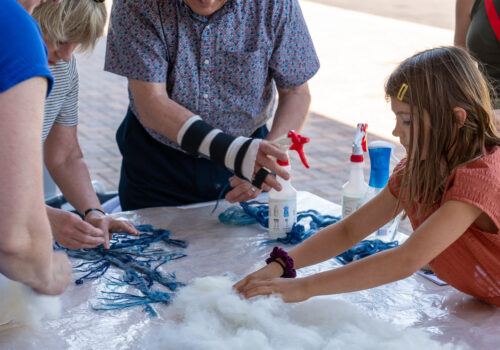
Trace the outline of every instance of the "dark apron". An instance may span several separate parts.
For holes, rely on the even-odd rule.
[[[149,207],[170,206],[176,206],[215,200],[228,182],[233,173],[214,164],[208,159],[194,157],[165,145],[152,138],[129,109],[116,134],[116,140],[123,158],[119,186],[120,203],[123,210],[132,210]],[[268,132],[267,127],[264,125],[251,136],[264,139]],[[224,194],[229,191],[231,187],[227,187]]]

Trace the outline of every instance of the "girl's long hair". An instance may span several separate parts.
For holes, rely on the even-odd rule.
[[[454,47],[439,47],[418,53],[402,62],[389,77],[385,87],[386,97],[398,98],[402,84],[407,84],[408,88],[401,101],[410,105],[410,139],[406,165],[403,170],[398,206],[403,198],[408,201],[408,208],[404,208],[407,212],[415,200],[421,203],[418,216],[427,214],[434,204],[440,201],[448,178],[458,167],[483,155],[485,147],[492,145],[500,145],[500,138],[496,130],[492,116],[492,105],[490,99],[490,87],[478,69],[476,63],[465,50]],[[423,155],[424,143],[424,124],[423,119],[424,111],[428,113],[430,120],[430,129],[427,154]],[[460,128],[453,111],[454,107],[464,108],[467,115],[464,125]],[[414,126],[418,124],[418,138],[414,139]]]

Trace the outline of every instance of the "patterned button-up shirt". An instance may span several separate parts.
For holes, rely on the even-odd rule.
[[[273,115],[276,88],[293,88],[306,82],[319,70],[319,62],[297,0],[229,0],[209,18],[196,14],[181,0],[120,0],[114,1],[108,38],[105,70],[136,80],[151,82],[166,82],[167,92],[170,98],[204,119],[207,123],[230,134],[249,136]],[[149,128],[149,133],[159,141],[176,148],[175,144]],[[130,108],[141,119],[131,95]]]

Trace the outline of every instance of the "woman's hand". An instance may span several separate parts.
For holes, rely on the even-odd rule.
[[[272,278],[274,279],[260,280],[251,280],[237,291],[247,299],[260,295],[264,295],[279,294],[282,299],[287,303],[304,301],[311,297],[308,291],[306,278],[291,279],[289,278]]]
[[[58,295],[63,293],[67,288],[71,281],[71,277],[72,267],[69,261],[68,257],[66,253],[61,251],[54,251],[52,257],[52,261],[51,266],[52,268],[50,281],[48,283],[41,286],[37,288],[32,288],[36,293],[48,295]]]
[[[54,239],[62,246],[69,249],[93,248],[101,244],[105,244],[106,240],[104,231],[84,221],[77,215],[68,211],[47,207],[47,211]]]
[[[105,249],[109,249],[110,245],[109,242],[113,233],[121,233],[125,232],[137,235],[141,234],[135,228],[132,224],[125,220],[119,220],[115,219],[111,216],[105,215],[97,211],[92,211],[85,216],[84,220],[91,225],[105,233],[104,236],[105,241],[104,244]]]
[[[132,233],[136,235],[140,234],[133,225],[126,221],[113,219],[112,217],[103,214],[99,212],[89,212],[83,221],[78,215],[64,210],[47,207],[47,212],[51,226],[54,238],[61,246],[70,249],[94,248],[102,244],[107,249],[109,249],[109,241],[111,237],[111,233],[124,232]]]

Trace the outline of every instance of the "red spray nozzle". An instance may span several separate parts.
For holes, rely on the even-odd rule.
[[[363,152],[368,152],[367,145],[367,132],[368,124],[364,123],[357,124],[357,128],[354,140],[353,139],[352,147],[351,162],[363,162]]]
[[[363,151],[364,152],[368,152],[367,145],[367,132],[368,124],[364,123],[362,124],[358,124],[359,127],[360,125],[360,131],[365,133],[364,134],[361,143],[361,144]]]
[[[299,134],[295,131],[291,129],[288,133],[287,137],[291,139],[292,143],[290,150],[294,150],[297,151],[302,162],[306,168],[310,168],[309,167],[303,148],[304,144],[309,142],[311,140],[307,137],[304,137]]]

